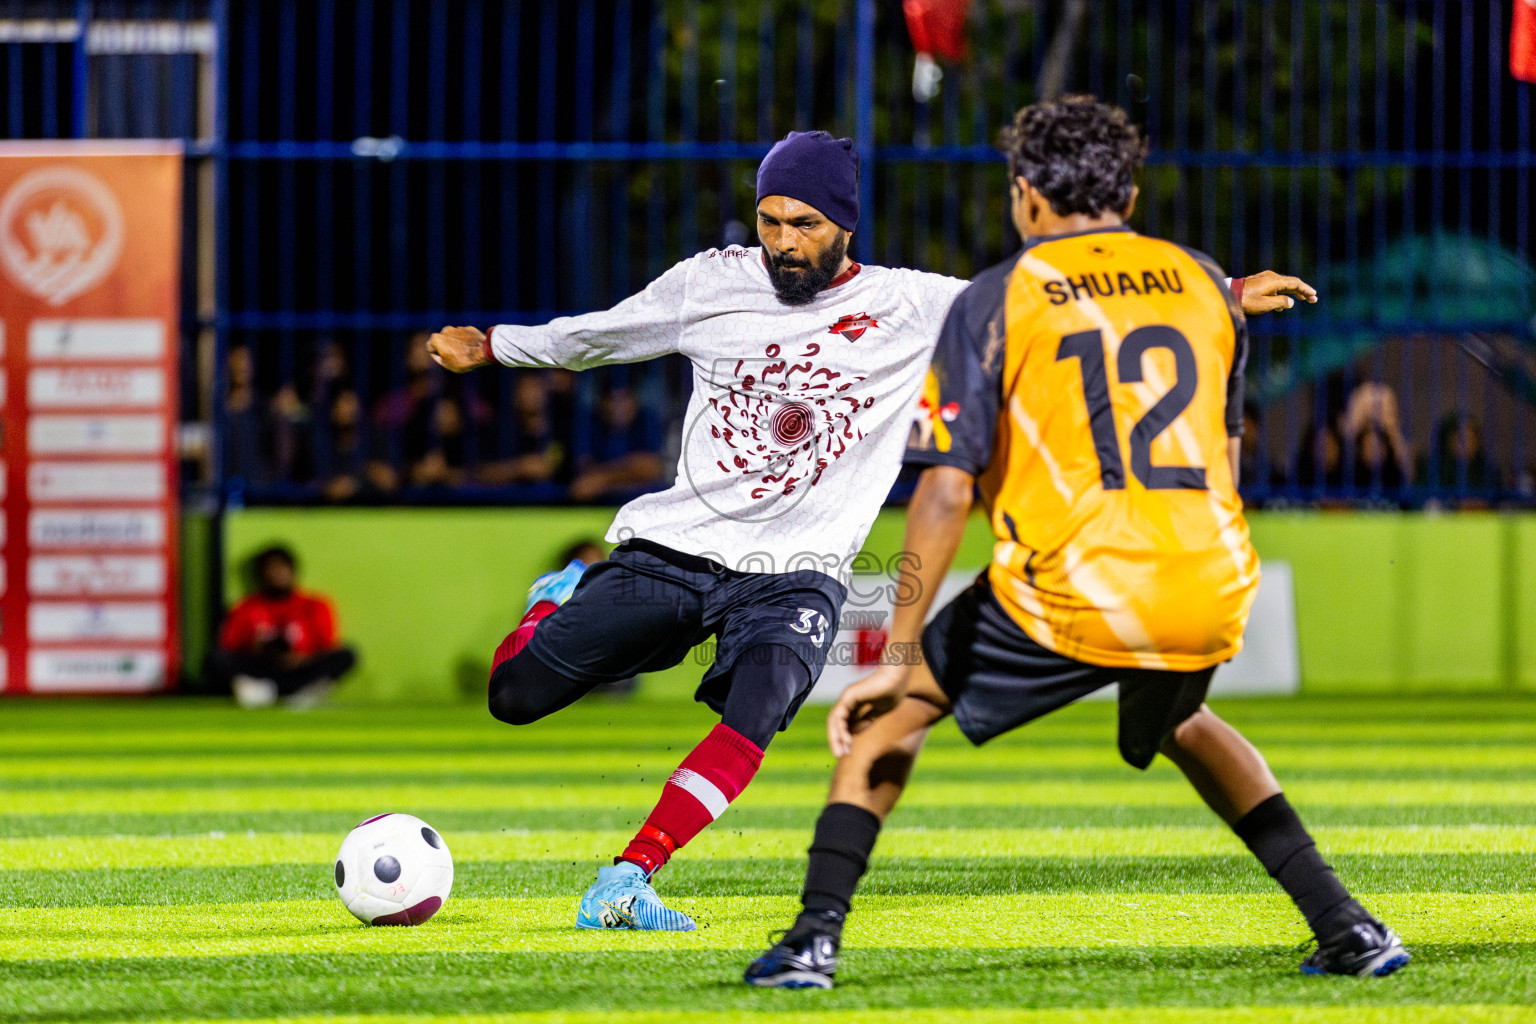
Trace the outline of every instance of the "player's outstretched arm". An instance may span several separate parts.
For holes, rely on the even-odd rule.
[[[474,327],[444,327],[440,332],[433,334],[427,343],[428,352],[437,364],[455,373],[465,373],[494,362],[486,335]]]
[[[1293,308],[1297,299],[1314,305],[1318,300],[1316,288],[1299,278],[1267,270],[1246,277],[1243,282],[1241,300],[1243,312],[1248,316]]]
[[[873,674],[846,688],[827,720],[829,746],[834,756],[841,758],[852,749],[853,735],[898,705],[907,692],[913,668],[920,656],[920,638],[927,614],[949,570],[964,533],[973,498],[974,477],[961,469],[940,465],[923,470],[909,508],[903,550],[907,569],[916,580],[911,601],[897,600],[886,648],[888,659]]]
[[[472,328],[446,329],[433,339],[447,338],[454,347],[451,354],[462,370],[439,357],[441,364],[458,372],[494,362],[506,366],[537,368],[556,367],[577,371],[617,363],[636,362],[679,351],[685,324],[711,314],[704,307],[687,303],[690,272],[701,260],[695,256],[678,263],[639,292],[608,309],[572,316],[558,317],[542,325],[496,325],[484,333]]]

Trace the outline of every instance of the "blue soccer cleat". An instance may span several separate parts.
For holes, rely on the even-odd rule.
[[[576,919],[578,928],[671,931],[694,931],[697,925],[688,915],[668,908],[664,905],[639,866],[622,860],[616,865],[600,868],[597,881],[583,895]]]
[[[831,989],[838,965],[839,938],[828,931],[820,930],[814,920],[808,921],[804,914],[794,928],[747,968],[743,980],[751,986],[797,989]],[[843,915],[830,911],[823,911],[810,916],[822,916],[825,922],[840,929]]]
[[[550,602],[558,606],[563,604],[569,599],[587,568],[587,564],[579,560],[573,560],[563,569],[549,572],[541,575],[535,579],[529,590],[525,613],[541,602]]]
[[[1316,951],[1299,966],[1303,973],[1318,975],[1329,974],[1384,977],[1409,964],[1411,957],[1395,933],[1376,919],[1358,920],[1325,942],[1320,942]]]

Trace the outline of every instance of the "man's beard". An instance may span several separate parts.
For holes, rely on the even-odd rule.
[[[765,263],[778,300],[789,306],[802,306],[810,303],[837,275],[846,254],[848,235],[845,231],[840,234],[815,262],[770,255]]]

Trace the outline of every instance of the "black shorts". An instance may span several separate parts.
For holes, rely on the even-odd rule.
[[[743,573],[703,558],[638,539],[624,543],[605,561],[590,566],[568,601],[539,624],[527,648],[548,666],[570,677],[597,685],[676,665],[713,634],[717,639],[713,662],[694,696],[717,712],[723,712],[730,685],[730,670],[742,653],[765,644],[787,648],[806,668],[810,681],[783,712],[786,727],[820,675],[836,632],[847,589],[834,578],[813,569],[786,573]]]
[[[922,632],[924,659],[951,703],[961,733],[977,745],[1086,696],[1110,683],[1119,683],[1119,750],[1125,761],[1142,770],[1148,766],[1171,730],[1195,713],[1204,701],[1215,668],[1186,672],[1101,667],[1081,662],[1055,653],[1033,641],[999,604],[984,573],[973,585],[944,607]]]

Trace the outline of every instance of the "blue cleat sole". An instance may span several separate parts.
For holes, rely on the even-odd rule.
[[[1357,976],[1387,977],[1411,963],[1411,955],[1405,952],[1393,956],[1369,970]],[[1300,968],[1301,973],[1311,976],[1331,976],[1335,972],[1330,972],[1314,966],[1303,964]]]
[[[685,933],[697,930],[697,925],[691,922],[689,927],[669,929],[645,929],[635,925],[607,926],[599,924],[591,924],[578,920],[574,923],[577,929],[591,930],[614,931],[668,931],[676,933]]]
[[[826,990],[834,987],[833,979],[813,972],[791,972],[785,974],[769,977],[748,979],[748,983],[754,987],[796,989],[815,989]]]

